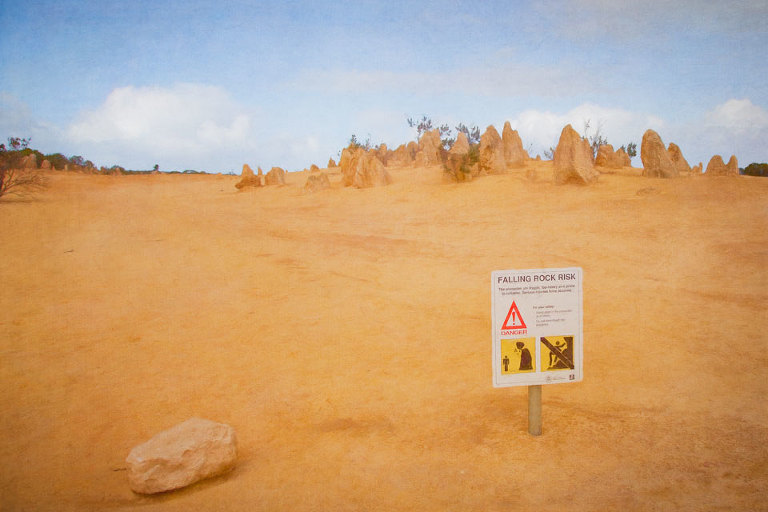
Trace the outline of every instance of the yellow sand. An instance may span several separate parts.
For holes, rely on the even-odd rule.
[[[55,173],[49,189],[28,201],[0,199],[0,510],[235,510],[239,511],[380,510],[765,510],[768,502],[768,315],[768,180],[750,177],[645,179],[636,168],[604,176],[592,187],[552,185],[550,162],[536,162],[517,172],[461,184],[443,183],[440,169],[392,169],[393,185],[365,190],[340,188],[338,174],[330,175],[334,188],[309,196],[300,192],[308,174],[288,173],[288,186],[235,191],[235,176],[90,176]],[[526,388],[491,388],[490,274],[493,269],[581,266],[584,272],[584,382],[543,387],[543,436],[528,436]],[[194,416],[231,424],[240,442],[239,464],[231,474],[156,498],[136,495],[128,489],[124,460],[131,448],[158,432]]]

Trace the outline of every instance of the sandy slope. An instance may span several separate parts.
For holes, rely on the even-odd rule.
[[[439,169],[395,170],[393,186],[368,190],[336,188],[306,197],[300,192],[307,175],[289,174],[289,186],[236,193],[234,177],[155,176],[133,177],[55,176],[52,187],[32,202],[0,201],[0,388],[0,510],[553,510],[768,510],[768,360],[767,341],[768,179],[748,178],[640,179],[637,169],[603,177],[595,187],[553,186],[544,161],[537,181],[525,180],[523,171],[460,185],[442,183]],[[585,311],[584,382],[544,387],[544,435],[535,439],[526,433],[526,388],[491,388],[490,274],[493,269],[583,266]],[[167,496],[141,497],[127,489],[124,460],[132,446],[192,415],[232,424],[240,437],[240,464],[231,474]]]

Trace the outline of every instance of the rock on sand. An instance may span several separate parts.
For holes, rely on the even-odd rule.
[[[569,182],[588,184],[595,182],[600,174],[595,169],[592,160],[591,148],[586,140],[581,138],[569,123],[563,129],[553,158],[554,174],[554,180],[556,184],[563,184]]]
[[[724,163],[722,158],[720,155],[716,155],[711,158],[706,168],[705,176],[713,177],[716,176],[739,176],[738,162],[735,156],[731,156],[727,164]]]
[[[246,187],[259,187],[262,185],[260,176],[256,176],[248,164],[244,164],[242,169],[241,176],[241,180],[235,185],[237,189],[242,189]]]
[[[218,475],[233,467],[237,456],[237,442],[234,429],[228,425],[198,418],[192,418],[167,430],[161,432],[144,443],[133,448],[126,460],[129,484],[134,493],[153,494],[181,488],[210,477]]]
[[[643,165],[643,176],[650,177],[672,178],[679,176],[678,169],[672,160],[658,133],[649,129],[644,134],[641,143],[641,158]]]

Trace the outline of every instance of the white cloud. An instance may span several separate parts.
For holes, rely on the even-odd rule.
[[[768,162],[768,110],[754,103],[749,99],[730,99],[704,113],[702,117],[677,128],[680,133],[681,140],[690,148],[696,162],[702,161],[705,165],[713,155],[719,154],[727,160],[731,154],[736,155],[742,168],[752,162]]]
[[[705,127],[710,128],[717,128],[725,130],[734,135],[743,136],[749,132],[765,130],[768,128],[768,111],[754,104],[748,99],[730,99],[724,103],[715,107],[712,111],[707,112],[704,117],[705,121]]]
[[[252,149],[254,145],[254,135],[252,127],[253,112],[236,103],[225,90],[219,87],[199,84],[178,84],[168,88],[127,86],[113,90],[98,108],[81,114],[77,120],[69,126],[67,133],[70,139],[82,149],[83,154],[95,154],[93,158],[129,158],[122,166],[147,166],[156,161],[173,161],[182,166],[216,165],[215,156],[226,157]]]
[[[657,116],[621,109],[605,107],[589,103],[584,103],[564,113],[535,110],[525,110],[509,121],[512,127],[518,130],[526,148],[531,147],[534,153],[540,153],[550,147],[556,145],[563,127],[568,124],[584,136],[585,132],[585,121],[590,123],[590,134],[599,129],[606,139],[617,148],[630,142],[640,143],[643,134],[648,128],[659,130],[664,128],[666,122]]]

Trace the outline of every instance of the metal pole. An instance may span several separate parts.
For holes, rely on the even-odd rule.
[[[542,432],[542,407],[541,403],[542,389],[542,385],[532,385],[528,387],[528,431],[530,435],[539,436]]]

